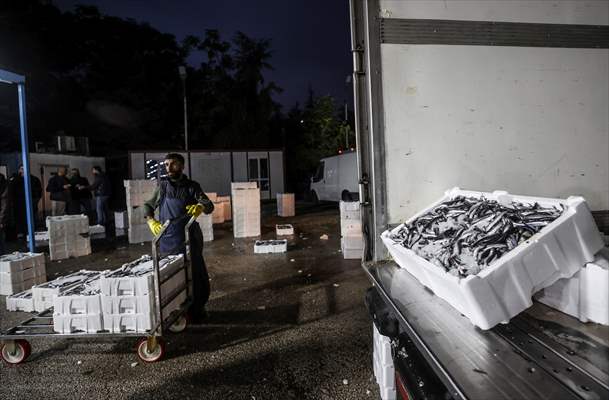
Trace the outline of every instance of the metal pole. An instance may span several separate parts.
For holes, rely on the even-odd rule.
[[[187,107],[186,86],[186,78],[184,75],[182,78],[183,88],[183,92],[184,124],[184,129],[185,147],[185,151],[189,152],[188,137],[188,132],[187,111]]]
[[[26,115],[25,84],[20,82],[18,85],[18,95],[20,118],[20,134],[22,150],[22,161],[24,172],[25,195],[26,205],[26,212],[29,240],[29,251],[33,253],[35,249],[34,224],[33,205],[31,190],[31,186],[28,141]]]

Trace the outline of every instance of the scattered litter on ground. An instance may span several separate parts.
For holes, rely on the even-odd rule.
[[[267,308],[264,306],[258,306],[257,309],[260,310],[264,310]]]
[[[295,262],[295,259],[290,259],[290,262]]]
[[[77,365],[81,365],[82,363],[82,361],[78,360],[77,363]]]
[[[343,379],[342,383],[345,385],[349,385],[347,384],[349,383],[347,379]]]
[[[132,364],[131,362],[131,367],[134,367],[138,365],[138,363],[137,362],[133,362]]]
[[[338,287],[341,286],[337,283],[334,283],[333,286],[334,287]]]
[[[298,270],[298,272],[299,274],[303,272],[302,270]]]
[[[326,234],[324,234],[320,236],[320,239],[323,240],[328,240],[328,235]]]

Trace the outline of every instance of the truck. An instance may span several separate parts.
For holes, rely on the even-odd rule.
[[[358,197],[357,155],[355,151],[350,150],[339,154],[321,159],[315,173],[311,178],[311,197],[314,203],[321,201],[327,201],[338,202],[339,200],[348,201],[356,201]]]
[[[365,247],[361,265],[372,284],[365,297],[374,327],[374,369],[383,399],[609,399],[609,326],[584,323],[538,302],[506,323],[482,331],[389,258],[380,234],[402,223],[455,187],[488,192],[501,189],[516,194],[560,198],[576,195],[584,196],[602,233],[609,233],[609,1],[436,1],[350,0],[350,16],[359,195]]]

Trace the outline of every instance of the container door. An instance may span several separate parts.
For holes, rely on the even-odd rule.
[[[269,166],[268,153],[264,152],[253,152],[248,154],[248,180],[251,182],[257,182],[260,189],[260,199],[270,199],[271,197],[270,193],[269,174]]]

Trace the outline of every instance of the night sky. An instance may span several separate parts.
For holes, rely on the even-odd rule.
[[[285,112],[297,102],[303,103],[306,98],[309,84],[317,95],[333,94],[339,104],[347,100],[351,109],[352,87],[345,84],[346,76],[351,73],[350,37],[349,28],[349,8],[347,0],[232,0],[215,1],[195,0],[57,0],[53,3],[64,11],[72,10],[75,4],[96,5],[102,14],[134,19],[139,22],[147,22],[160,31],[174,34],[179,42],[188,34],[201,37],[206,29],[218,29],[224,40],[231,39],[235,32],[241,31],[251,37],[271,39],[273,55],[270,62],[275,69],[266,73],[266,78],[277,83],[285,91],[275,96],[275,100],[282,104]],[[201,62],[203,56],[199,53],[191,55],[188,62],[195,67]]]

